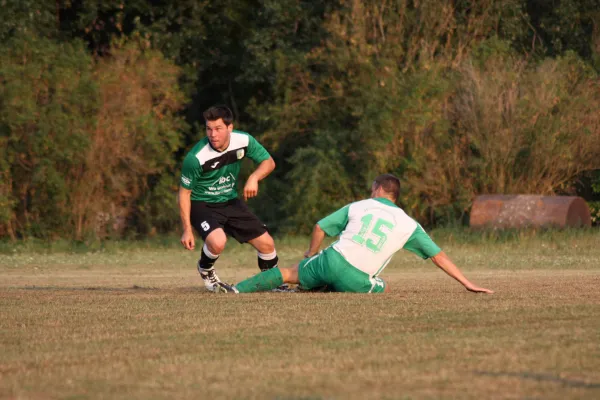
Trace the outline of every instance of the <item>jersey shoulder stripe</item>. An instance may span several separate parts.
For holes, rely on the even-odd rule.
[[[214,170],[239,161],[245,157],[249,143],[249,136],[245,132],[233,131],[230,137],[230,143],[227,149],[222,152],[219,152],[213,149],[208,140],[208,138],[205,138],[199,143],[198,150],[195,156],[199,162],[203,172]]]
[[[245,148],[248,147],[250,138],[249,134],[245,132],[239,131],[234,130],[231,135],[230,144],[228,148],[228,150],[233,150],[241,148]]]

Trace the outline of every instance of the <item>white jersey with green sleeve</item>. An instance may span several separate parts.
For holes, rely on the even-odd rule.
[[[372,277],[378,275],[390,261],[394,253],[403,248],[412,252],[425,259],[437,255],[441,250],[424,231],[420,225],[392,202],[384,198],[374,198],[351,203],[319,221],[318,224],[328,236],[339,236],[339,240],[332,245],[333,249],[337,251],[348,263]]]
[[[196,144],[184,158],[180,181],[180,185],[186,189],[192,190],[191,199],[195,201],[201,201],[209,203],[221,203],[237,198],[237,182],[241,162],[246,156],[257,163],[259,163],[270,158],[269,154],[263,146],[247,133],[235,130],[231,133],[229,146],[225,150],[220,152],[212,148],[209,141],[206,137]]]

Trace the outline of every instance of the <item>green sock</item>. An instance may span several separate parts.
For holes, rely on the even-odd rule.
[[[267,291],[278,287],[283,284],[283,279],[279,268],[273,268],[260,273],[237,284],[235,286],[240,293],[250,293],[260,291]]]

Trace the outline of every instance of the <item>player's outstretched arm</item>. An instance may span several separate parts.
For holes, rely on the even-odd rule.
[[[459,269],[445,253],[442,251],[433,257],[431,257],[432,262],[450,276],[459,282],[469,291],[477,293],[486,293],[490,294],[494,293],[493,291],[485,288],[479,287],[470,282],[462,273]]]
[[[275,168],[275,163],[272,157],[271,157],[261,162],[260,163],[255,171],[249,176],[244,188],[243,192],[244,200],[255,197],[258,193],[258,182],[268,176]]]

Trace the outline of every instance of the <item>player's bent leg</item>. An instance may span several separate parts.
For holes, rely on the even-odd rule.
[[[268,232],[266,232],[255,238],[247,241],[259,252],[262,253],[271,253],[275,251],[275,247],[274,240]]]
[[[214,268],[214,265],[222,251],[224,250],[227,238],[222,228],[217,228],[208,234],[205,241],[197,268],[200,275],[203,280],[206,289],[210,291],[217,291],[222,283],[219,278]]]
[[[299,282],[298,271],[298,264],[297,264],[292,267],[286,268],[280,268],[280,272],[284,283],[293,284],[298,284]]]
[[[240,293],[249,293],[272,290],[282,285],[284,281],[280,268],[273,268],[262,272],[252,277],[242,281],[235,285],[235,289]]]
[[[384,294],[385,293],[390,293],[391,291],[390,286],[388,282],[385,282]]]
[[[258,265],[261,271],[264,271],[276,267],[278,264],[278,259],[273,239],[267,231],[261,235],[255,238],[248,241],[257,251],[258,261]]]
[[[275,245],[273,239],[268,232],[266,232],[256,238],[248,241],[257,251],[257,261],[259,269],[263,272],[270,269],[278,267],[278,257],[275,249]],[[273,291],[284,292],[292,291],[286,282],[278,287],[273,289]]]
[[[328,286],[332,281],[333,277],[328,275],[329,267],[327,257],[329,250],[324,250],[316,255],[301,260],[294,272],[299,276],[297,277],[299,285],[298,289],[302,291],[311,291],[315,290],[320,291]]]
[[[217,257],[222,253],[225,247],[227,240],[227,236],[222,228],[217,228],[208,235],[205,240],[205,244],[210,252],[217,255]]]

